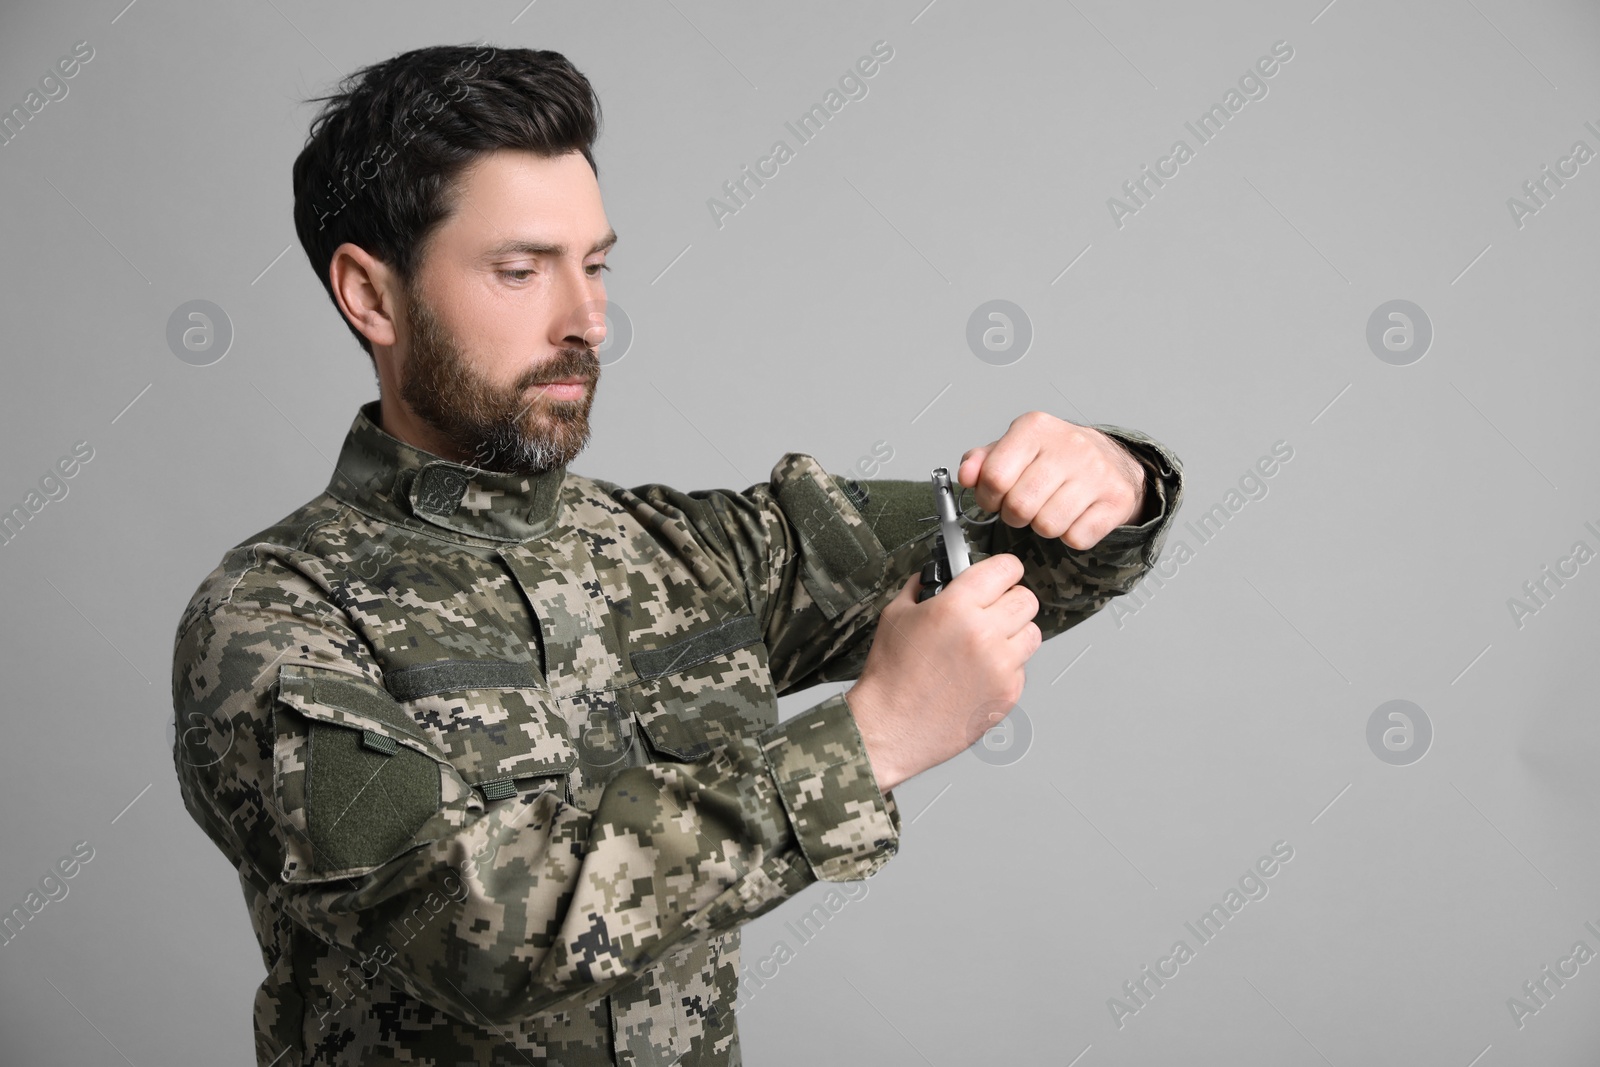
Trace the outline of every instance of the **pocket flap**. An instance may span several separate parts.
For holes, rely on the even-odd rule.
[[[443,763],[449,762],[426,733],[393,698],[348,674],[327,668],[301,664],[284,664],[279,669],[279,699],[308,718],[381,735]]]
[[[745,614],[696,632],[656,651],[630,657],[642,679],[623,691],[654,750],[682,760],[698,760],[738,736],[760,731],[778,721],[766,651],[756,618]]]
[[[401,704],[396,697],[354,677],[331,669],[297,664],[280,667],[280,699],[308,717],[378,734],[452,767],[467,785],[483,789],[489,801],[510,796],[514,780],[569,773],[578,758],[564,722],[547,711],[543,684],[530,688],[511,687],[528,676],[494,669],[522,665],[451,663],[445,673],[428,674],[427,692]],[[461,682],[478,683],[470,689],[456,686]]]

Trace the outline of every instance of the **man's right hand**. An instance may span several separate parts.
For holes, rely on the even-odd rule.
[[[844,694],[863,739],[880,790],[886,793],[913,776],[960,754],[1015,705],[1025,686],[1024,664],[1042,644],[1041,630],[1032,620],[1040,607],[1036,595],[1019,583],[1024,568],[1017,556],[1003,552],[971,565],[928,601],[915,602],[921,576],[915,574],[883,610],[859,680]]]

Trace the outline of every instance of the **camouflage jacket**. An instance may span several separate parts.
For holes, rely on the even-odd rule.
[[[867,879],[896,853],[901,820],[892,797],[880,792],[848,706],[838,694],[779,723],[776,695],[859,675],[881,608],[931,556],[934,500],[927,479],[857,481],[829,474],[808,454],[784,454],[765,483],[740,492],[621,486],[561,469],[533,476],[486,472],[421,452],[381,430],[375,401],[357,414],[326,492],[228,552],[197,589],[176,631],[172,684],[178,729],[173,752],[185,808],[236,869],[267,972],[253,1003],[258,1064],[738,1065],[739,928],[814,882]],[[1146,464],[1158,511],[1146,524],[1120,527],[1086,553],[999,522],[970,528],[975,559],[1006,550],[1022,557],[1046,637],[1063,632],[1132,587],[1156,558],[1181,496],[1181,464],[1170,451],[1138,432],[1102,425]]]

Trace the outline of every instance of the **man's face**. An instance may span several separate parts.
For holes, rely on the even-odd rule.
[[[537,472],[568,464],[588,442],[590,413],[600,370],[596,349],[604,340],[606,298],[602,273],[606,251],[615,240],[606,220],[595,176],[580,152],[547,159],[519,150],[500,150],[482,157],[459,178],[455,209],[432,235],[413,285],[404,294],[407,329],[399,392],[411,412],[445,438],[463,461],[482,468],[510,472]]]

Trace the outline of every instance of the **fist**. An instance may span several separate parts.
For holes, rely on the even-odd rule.
[[[1001,439],[965,452],[956,477],[961,485],[973,490],[976,503],[1017,529],[1028,525],[1041,537],[1058,538],[1076,550],[1090,549],[1114,529],[1135,520],[1147,520],[1146,469],[1128,449],[1102,431],[1061,420],[1040,410],[1017,416]]]

